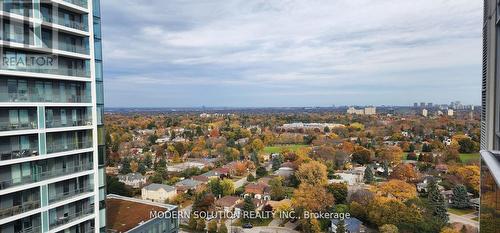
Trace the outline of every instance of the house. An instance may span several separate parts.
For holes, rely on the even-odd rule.
[[[361,221],[356,218],[352,217],[350,218],[348,218],[344,219],[345,227],[347,233],[361,233],[366,232],[366,228]],[[332,232],[336,233],[337,225],[340,220],[338,219],[331,219],[330,233],[331,232]]]
[[[105,169],[106,174],[111,175],[117,175],[119,174],[119,170],[121,170],[117,167],[109,166],[108,165]]]
[[[134,188],[139,188],[143,186],[146,182],[146,177],[142,176],[141,174],[136,172],[137,173],[129,173],[125,175],[119,175],[117,176],[119,181],[125,184]]]
[[[472,198],[474,199],[470,199],[469,202],[470,206],[477,210],[479,210],[480,204],[480,198]]]
[[[441,180],[442,179],[431,176],[427,176],[423,178],[422,182],[418,183],[417,186],[417,191],[423,193],[424,193],[428,192],[427,188],[429,183],[433,180],[436,180],[437,183],[441,182]],[[443,187],[438,185],[438,188],[442,188]]]
[[[445,164],[439,164],[435,166],[435,168],[438,172],[443,173],[447,173],[448,169],[448,166]]]
[[[228,168],[224,168],[220,167],[222,168],[217,168],[203,174],[201,175],[207,177],[209,179],[211,179],[225,177],[229,176],[229,170]]]
[[[453,199],[454,193],[453,195],[453,190],[443,190],[445,191],[441,191],[441,193],[444,197],[448,204],[452,204],[453,203]],[[469,199],[473,196],[473,194],[468,192],[467,191],[467,195]]]
[[[209,179],[209,177],[201,175],[197,176],[190,177],[192,178],[190,179],[204,183],[208,183]]]
[[[242,199],[238,197],[234,196],[226,196],[221,198],[220,198],[215,201],[215,206],[219,209],[228,212],[232,211],[235,207],[238,204],[242,202]]]
[[[177,212],[177,206],[170,205],[161,203],[157,203],[139,199],[109,194],[106,198],[105,205],[106,203],[106,227],[109,232],[134,233],[149,232],[173,233],[179,231],[179,221],[173,213]],[[152,217],[150,213],[159,212],[164,213],[162,216]]]
[[[203,169],[205,166],[205,164],[196,162],[185,162],[183,163],[172,165],[167,166],[167,170],[170,172],[181,172],[188,169],[193,168]]]
[[[287,167],[280,167],[279,169],[274,172],[274,175],[282,177],[287,178],[294,174],[294,169]]]
[[[199,186],[203,184],[203,182],[191,179],[185,179],[176,183],[175,186],[176,187],[178,192],[186,192],[189,190],[196,190]]]
[[[162,203],[166,203],[164,202],[173,199],[177,195],[177,191],[176,188],[168,185],[154,183],[149,185],[142,188],[141,193],[142,199]]]
[[[363,179],[364,174],[360,174],[356,172],[351,172],[347,171],[347,172],[338,173],[334,174],[340,177],[340,179],[333,179],[329,180],[329,183],[346,183],[351,186],[359,183],[363,183],[364,177]]]
[[[262,210],[262,209],[267,203],[267,201],[260,199],[252,198],[252,201],[255,207],[255,210],[258,211]],[[237,216],[241,216],[242,212],[242,211],[244,207],[245,202],[243,201],[239,203],[234,207],[234,214]]]
[[[256,199],[270,200],[270,188],[267,184],[261,183],[250,183],[245,186],[245,197],[249,195]]]

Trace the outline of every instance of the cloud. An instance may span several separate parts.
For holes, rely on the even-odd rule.
[[[482,7],[480,2],[467,0],[429,0],[415,1],[383,0],[375,1],[365,0],[311,1],[283,0],[271,1],[263,0],[247,1],[243,0],[215,1],[148,0],[140,1],[102,0],[105,67],[106,105],[111,106],[281,106],[348,104],[408,104],[421,101],[448,102],[455,99],[467,103],[479,103],[480,81]],[[126,93],[132,90],[137,93],[129,97]],[[405,98],[394,98],[403,94]]]

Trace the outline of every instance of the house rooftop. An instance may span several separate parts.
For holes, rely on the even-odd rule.
[[[144,200],[126,197],[111,194],[106,197],[106,209],[107,229],[117,232],[126,232],[147,221],[151,220],[150,215],[150,211],[171,211],[177,208],[176,206],[152,202]]]
[[[152,183],[153,184],[151,184],[147,186],[143,187],[143,189],[151,191],[157,191],[161,189],[162,189],[168,192],[174,191],[176,190],[175,187],[170,186],[168,185]]]

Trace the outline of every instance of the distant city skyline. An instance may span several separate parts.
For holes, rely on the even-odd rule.
[[[405,1],[392,0],[372,1],[263,1],[170,1],[152,0],[145,4],[141,1],[124,2],[116,0],[102,2],[103,22],[105,69],[105,107],[190,107],[213,106],[236,107],[270,107],[356,105],[387,105],[410,106],[415,102],[449,103],[458,100],[465,104],[480,105],[481,49],[482,2],[464,0],[448,1],[443,0]]]

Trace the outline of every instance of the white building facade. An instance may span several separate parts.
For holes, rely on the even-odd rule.
[[[105,194],[103,106],[103,85],[100,16],[100,0],[11,0],[0,2],[1,31],[0,44],[2,59],[0,66],[0,233],[34,232],[105,232]]]

